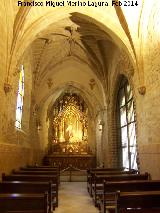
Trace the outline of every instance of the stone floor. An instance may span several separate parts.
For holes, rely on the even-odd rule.
[[[88,193],[87,190],[86,182],[61,182],[61,184],[59,190],[59,205],[54,212],[57,213],[97,213],[99,212],[97,208],[95,208],[93,202]]]

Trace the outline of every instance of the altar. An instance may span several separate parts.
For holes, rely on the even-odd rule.
[[[86,169],[95,167],[95,164],[96,160],[94,155],[86,154],[85,155],[75,154],[76,155],[71,154],[65,155],[67,154],[52,154],[54,155],[49,155],[45,156],[44,161],[44,163],[45,165],[60,166],[60,170],[62,170],[68,168],[70,166],[77,169],[86,170]]]
[[[92,152],[91,147],[88,141],[88,107],[83,98],[75,93],[66,92],[61,96],[60,96],[54,104],[50,112],[48,112],[49,125],[48,134],[48,152],[44,158],[44,164],[49,165],[55,166],[59,165],[61,170],[71,166],[75,168],[84,170],[91,167],[95,167],[95,157]]]

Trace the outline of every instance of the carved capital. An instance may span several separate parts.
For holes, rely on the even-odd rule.
[[[50,78],[49,77],[47,81],[48,89],[50,89],[52,87],[53,83],[52,79]]]
[[[4,83],[4,88],[5,94],[9,93],[11,91],[12,87],[9,83]]]
[[[90,79],[89,85],[90,85],[91,90],[93,90],[96,84],[95,79]]]
[[[146,87],[144,86],[142,86],[138,88],[138,91],[140,95],[145,95],[146,91]]]

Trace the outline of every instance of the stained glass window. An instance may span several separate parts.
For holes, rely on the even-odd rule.
[[[16,119],[15,126],[20,129],[21,129],[22,125],[22,113],[23,105],[24,89],[24,67],[25,66],[21,65],[20,72],[19,80],[18,91],[17,100],[16,115]]]
[[[135,117],[134,104],[132,91],[130,86],[126,78],[124,77],[121,82],[119,89],[118,96],[118,111],[119,119],[118,117],[119,125],[120,145],[121,150],[122,164],[123,167],[131,169],[138,169],[137,166],[137,158],[136,139],[136,121]]]

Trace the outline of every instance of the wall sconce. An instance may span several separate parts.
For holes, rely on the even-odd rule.
[[[37,121],[37,129],[39,132],[42,128],[41,122],[39,121]]]
[[[39,124],[38,123],[37,129],[39,132],[42,128],[43,127]]]
[[[104,121],[101,120],[99,124],[99,131],[103,131],[102,130],[104,126]]]

